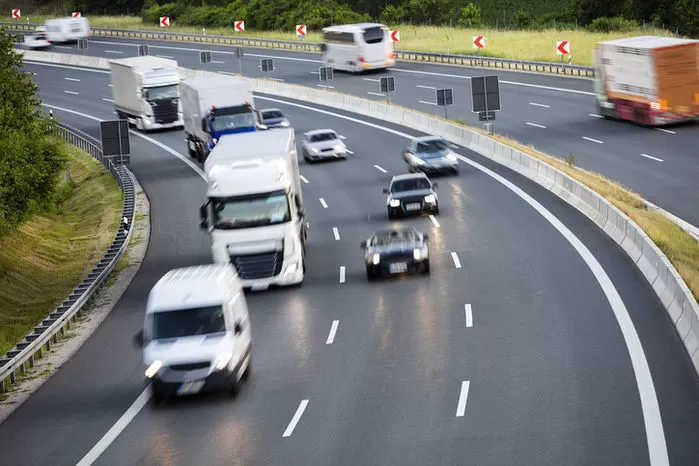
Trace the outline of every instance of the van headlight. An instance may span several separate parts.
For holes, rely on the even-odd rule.
[[[400,205],[400,200],[396,199],[391,199],[389,202],[390,207],[399,207]]]
[[[374,253],[372,257],[372,264],[374,265],[378,265],[380,261],[380,254],[378,253]]]
[[[224,369],[227,367],[233,356],[232,351],[227,351],[219,356],[216,360],[215,365],[215,370],[219,371]]]
[[[145,374],[145,376],[150,379],[151,378],[157,373],[162,366],[163,365],[162,361],[158,360],[156,360],[146,369]]]
[[[426,203],[435,203],[435,196],[431,194],[424,197],[425,204]]]
[[[421,260],[422,256],[422,252],[421,249],[417,249],[417,248],[413,250],[413,257],[415,261],[417,261]]]

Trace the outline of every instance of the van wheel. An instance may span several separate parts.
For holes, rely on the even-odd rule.
[[[229,396],[230,394],[231,398],[236,398],[239,393],[240,389],[240,385],[238,381],[237,380],[232,383],[232,384],[229,391]]]
[[[246,381],[249,380],[250,375],[251,371],[252,362],[252,358],[250,355],[248,362],[248,364],[244,373],[242,374],[241,379]]]

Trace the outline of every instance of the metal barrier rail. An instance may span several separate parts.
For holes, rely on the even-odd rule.
[[[590,78],[594,77],[594,67],[558,63],[496,58],[492,57],[403,50],[396,49],[396,58],[401,60],[497,69],[543,73]],[[257,48],[269,48],[296,51],[321,53],[321,43],[287,41],[281,40],[194,34],[184,33],[98,28],[91,28],[91,35],[96,36],[135,39],[164,40],[215,44]],[[5,27],[10,30],[31,30],[41,25],[32,23],[16,23],[0,22],[0,27]]]
[[[52,127],[52,132],[77,147],[87,152],[104,165],[117,181],[124,195],[123,202],[122,219],[112,244],[103,257],[65,300],[13,348],[0,358],[0,394],[8,390],[7,379],[10,385],[16,384],[17,373],[24,374],[28,364],[30,368],[34,366],[35,358],[41,358],[44,350],[49,352],[52,344],[57,344],[59,332],[63,336],[80,315],[83,307],[94,297],[116,265],[125,250],[131,235],[135,209],[135,197],[134,184],[131,174],[125,166],[115,166],[109,158],[104,156],[100,142],[94,138],[74,128],[59,122]]]

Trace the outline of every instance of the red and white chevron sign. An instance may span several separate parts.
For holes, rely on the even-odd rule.
[[[74,12],[73,11],[71,16],[74,18],[80,18],[81,16],[81,12],[77,11]]]
[[[478,49],[486,47],[485,46],[485,38],[482,34],[478,36],[474,36],[472,41],[474,49]]]
[[[558,41],[556,44],[556,53],[559,55],[565,55],[570,53],[570,46],[569,41]]]
[[[390,32],[390,37],[393,42],[396,42],[400,41],[400,31],[398,30],[394,30]]]
[[[19,9],[12,9],[11,12],[11,16],[16,19],[21,18],[21,10]]]
[[[244,21],[234,21],[234,28],[236,32],[241,32],[245,30],[245,25]]]
[[[296,30],[296,35],[300,38],[305,38],[305,37],[307,33],[307,29],[305,24],[301,24],[303,25],[296,25],[295,32]]]
[[[160,17],[159,19],[159,23],[160,27],[167,27],[170,25],[170,21],[169,17]]]

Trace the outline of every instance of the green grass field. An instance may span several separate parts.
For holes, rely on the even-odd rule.
[[[113,239],[120,217],[122,205],[122,194],[115,179],[102,165],[91,157],[66,143],[66,149],[70,156],[68,170],[71,179],[70,184],[63,180],[65,196],[57,205],[52,213],[36,216],[21,226],[15,234],[0,241],[0,355],[7,352],[69,295],[72,290],[103,256]]]
[[[561,57],[555,53],[556,41],[566,40],[570,42],[570,51],[574,64],[590,65],[595,44],[599,41],[641,35],[655,35],[672,36],[668,31],[650,29],[620,33],[593,33],[583,30],[510,31],[490,29],[463,29],[444,27],[397,25],[389,25],[394,29],[400,30],[401,41],[395,45],[397,49],[433,52],[445,52],[461,54],[476,54],[472,46],[472,38],[477,35],[486,35],[486,47],[480,51],[482,55],[503,58],[544,61],[560,61]],[[88,18],[91,27],[179,32],[202,34],[202,28],[190,27],[179,27],[175,21],[171,21],[171,27],[161,28],[157,24],[149,25],[144,24],[139,17],[127,16],[92,16]],[[261,31],[245,30],[240,37],[249,37],[288,40],[298,40],[294,31]],[[233,27],[224,29],[218,28],[207,29],[206,34],[234,36]],[[306,42],[321,42],[321,36],[318,31],[308,31]],[[47,17],[30,15],[22,19],[34,23],[43,23]]]

